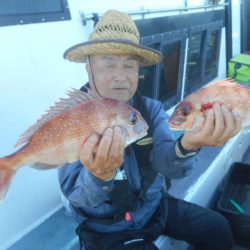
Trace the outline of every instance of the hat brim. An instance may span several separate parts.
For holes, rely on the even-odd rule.
[[[162,58],[162,54],[158,51],[145,46],[134,43],[128,40],[120,39],[103,39],[101,40],[93,40],[88,42],[82,43],[76,45],[71,47],[65,51],[63,57],[71,61],[81,63],[87,62],[88,56],[93,55],[117,54],[129,54],[136,55],[140,57],[140,64],[143,66],[148,66],[156,64],[160,62]]]

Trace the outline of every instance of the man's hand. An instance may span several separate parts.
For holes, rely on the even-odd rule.
[[[122,134],[120,127],[115,127],[114,129],[110,128],[106,130],[101,138],[96,134],[91,136],[82,146],[80,153],[80,160],[89,171],[94,175],[99,178],[103,180],[108,180],[112,178],[115,174],[117,169],[122,165],[124,158],[125,138]]]
[[[212,109],[208,111],[206,119],[204,125],[202,129],[195,133],[190,132],[186,132],[182,138],[181,142],[184,148],[191,150],[195,150],[200,148],[204,146],[219,146],[225,144],[228,140],[239,132],[241,128],[241,121],[239,116],[232,111],[231,111],[224,105],[217,103]]]

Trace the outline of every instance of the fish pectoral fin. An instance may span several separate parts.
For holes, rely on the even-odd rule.
[[[37,163],[30,166],[30,167],[40,170],[46,170],[60,167],[62,165],[52,165],[41,163]]]

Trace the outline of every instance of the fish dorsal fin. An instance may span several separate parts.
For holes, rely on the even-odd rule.
[[[210,83],[203,87],[205,88],[214,87],[212,86],[217,87],[232,87],[237,90],[241,89],[245,89],[249,90],[250,88],[249,86],[243,85],[237,82],[232,78],[227,78],[227,79],[215,81]]]
[[[228,79],[219,80],[212,82],[206,85],[205,87],[216,86],[228,86],[237,84],[239,83],[235,82],[233,78],[226,78]]]
[[[28,143],[32,136],[45,124],[62,113],[66,110],[76,106],[77,105],[81,103],[83,103],[89,100],[102,99],[96,92],[86,87],[84,88],[88,91],[87,92],[83,92],[83,91],[72,88],[72,89],[66,92],[66,94],[70,97],[68,98],[60,98],[58,102],[56,102],[54,106],[51,106],[49,110],[39,119],[37,120],[36,124],[35,124],[26,130],[20,137],[15,146],[16,147],[18,147]]]
[[[204,88],[213,86],[217,87],[215,86],[225,87],[223,86],[227,87],[231,86],[231,87],[242,89],[249,89],[249,86],[246,86],[241,84],[237,82],[232,78],[226,78],[228,79],[218,80],[210,83],[205,86],[204,87]]]

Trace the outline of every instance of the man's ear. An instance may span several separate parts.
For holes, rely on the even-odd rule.
[[[85,66],[86,70],[89,76],[90,69],[90,66],[88,62]]]
[[[93,81],[91,71],[90,65],[88,62],[85,67],[86,67],[86,69],[88,76],[89,82],[92,82]]]
[[[94,84],[93,77],[90,64],[88,62],[86,65],[86,69],[88,76],[90,88],[96,91],[97,92],[98,92]]]

